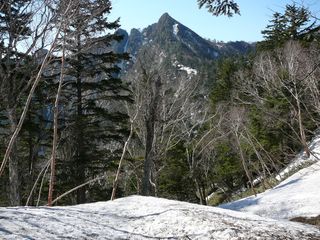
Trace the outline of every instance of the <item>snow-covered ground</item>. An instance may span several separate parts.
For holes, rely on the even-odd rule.
[[[308,217],[320,215],[320,163],[319,161],[299,171],[282,182],[277,186],[263,193],[221,206],[223,208],[217,208],[151,197],[133,196],[112,201],[64,207],[42,207],[38,208],[30,207],[12,207],[0,208],[0,239],[16,240],[25,239],[31,240],[60,239],[138,239],[208,239],[225,240],[248,239],[270,240],[279,239],[316,240],[320,239],[320,228],[292,222],[285,220],[300,216]],[[307,159],[301,153],[278,177],[283,177],[295,167],[308,161],[317,161],[314,156]],[[320,138],[315,138],[310,145],[313,154],[320,156]]]
[[[320,231],[316,228],[297,223],[269,219],[249,214],[211,207],[170,200],[149,197],[134,196],[111,201],[65,207],[53,207],[29,208],[31,207],[0,208],[0,239],[108,239],[215,239],[219,240],[228,239],[313,239],[320,239]]]
[[[282,178],[295,168],[307,162],[315,162],[314,164],[297,172],[273,188],[255,196],[251,196],[231,203],[220,205],[223,208],[256,214],[260,216],[273,218],[276,219],[289,219],[300,216],[305,217],[312,217],[320,215],[320,163],[316,157],[320,157],[320,137],[316,137],[309,145],[313,155],[308,158],[302,153],[297,156],[288,167],[283,170],[277,177],[278,179]]]

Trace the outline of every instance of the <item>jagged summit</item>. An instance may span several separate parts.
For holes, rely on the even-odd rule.
[[[177,21],[173,18],[166,12],[167,13],[162,14],[161,17],[160,17],[158,22],[163,21]]]
[[[162,14],[160,18],[173,18],[169,15],[170,14],[166,12]]]
[[[128,51],[133,57],[137,57],[138,52],[143,48],[149,48],[155,45],[170,55],[181,55],[187,58],[209,60],[213,60],[221,56],[238,53],[242,54],[253,48],[250,44],[242,42],[228,43],[219,43],[219,44],[208,41],[200,36],[192,30],[175,19],[166,12],[160,16],[158,22],[150,25],[144,29],[140,30],[136,29],[132,29],[129,34],[123,30],[119,32],[124,36],[124,40],[120,44],[120,48],[117,44],[113,47],[117,52]]]
[[[121,53],[128,52],[131,56],[131,61],[121,65],[125,72],[130,69],[135,69],[135,61],[140,58],[142,52],[148,52],[149,57],[160,53],[158,52],[153,52],[159,50],[162,56],[165,56],[167,64],[175,66],[176,61],[183,65],[196,70],[202,67],[205,62],[215,60],[220,57],[235,54],[243,54],[252,49],[252,45],[244,42],[222,43],[212,42],[200,36],[192,30],[175,19],[167,13],[163,13],[160,17],[158,21],[143,29],[131,29],[130,33],[128,33],[124,30],[120,30],[117,32],[123,36],[123,40],[114,44],[111,49],[116,52]],[[160,58],[155,61],[160,62]]]

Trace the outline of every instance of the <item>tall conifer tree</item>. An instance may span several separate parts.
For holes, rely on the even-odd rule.
[[[316,23],[316,21],[312,21],[311,14],[307,8],[303,7],[299,7],[294,4],[288,4],[284,13],[274,12],[272,20],[271,18],[270,23],[262,33],[265,39],[265,40],[259,43],[258,46],[260,49],[272,49],[283,46],[285,42],[289,40],[293,40],[312,41],[320,28]]]
[[[65,47],[68,54],[66,60],[64,87],[62,94],[64,98],[63,115],[66,132],[63,136],[65,145],[72,152],[70,160],[61,163],[63,167],[60,177],[71,180],[72,186],[79,185],[98,174],[109,165],[112,159],[117,156],[116,151],[118,145],[126,131],[126,116],[119,109],[119,101],[129,99],[129,92],[123,83],[118,77],[120,69],[117,64],[127,58],[127,54],[117,54],[111,51],[110,44],[114,41],[122,40],[112,32],[119,27],[118,22],[109,22],[107,17],[111,9],[111,2],[106,0],[75,0],[73,4],[68,27],[62,30],[67,39]],[[76,203],[82,203],[87,201],[86,188],[79,188],[76,193]],[[57,7],[62,8],[70,1],[60,1]]]
[[[6,133],[12,134],[16,128],[18,121],[18,109],[21,98],[21,94],[25,88],[26,84],[29,79],[31,69],[28,66],[29,58],[26,54],[19,52],[18,47],[20,43],[31,35],[31,31],[29,26],[32,13],[28,9],[28,5],[32,1],[28,0],[11,0],[7,1],[0,1],[0,98],[1,106],[0,112],[2,112],[5,118],[2,123],[9,123],[7,124],[9,131]],[[19,160],[17,148],[17,145],[16,143],[10,156],[9,165],[9,197],[8,197],[10,205],[21,205],[20,182]]]

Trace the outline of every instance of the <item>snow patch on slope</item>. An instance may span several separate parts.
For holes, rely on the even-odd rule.
[[[314,239],[320,238],[320,232],[315,228],[296,223],[268,219],[253,215],[217,208],[157,198],[133,196],[112,201],[65,207],[17,208],[0,208],[0,239],[88,239],[170,239],[217,239],[221,240],[230,239]]]
[[[176,37],[179,31],[178,23],[175,23],[173,26],[173,32],[175,36],[176,34]]]
[[[296,169],[305,164],[319,161],[320,157],[320,135],[313,139],[309,145],[309,150],[310,150],[312,154],[308,159],[305,152],[301,152],[301,153],[297,155],[297,157],[293,159],[291,163],[276,176],[276,179],[279,181],[285,178],[292,170]]]
[[[309,145],[313,155],[307,158],[304,153],[299,154],[277,177],[279,180],[284,178],[289,172],[306,163],[317,162],[297,172],[273,188],[255,196],[251,196],[234,202],[221,205],[219,206],[222,208],[252,213],[260,216],[273,218],[276,219],[289,219],[300,216],[305,217],[312,217],[320,215],[320,200],[319,196],[320,190],[320,162],[316,159],[320,157],[320,137],[316,137]]]
[[[176,60],[173,64],[173,66],[177,67],[178,69],[178,70],[187,72],[188,75],[196,75],[198,74],[197,70],[183,65],[181,64],[177,61]]]

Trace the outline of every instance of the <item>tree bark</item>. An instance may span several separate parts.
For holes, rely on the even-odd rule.
[[[18,152],[16,143],[14,143],[12,147],[12,150],[9,157],[9,190],[10,188],[9,195],[9,201],[11,206],[17,206],[21,205],[20,186],[19,168],[19,164],[18,160],[17,153]],[[15,130],[17,125],[17,119],[16,115],[15,110],[11,109],[9,110],[8,111],[8,115],[10,123],[11,132],[12,134]]]
[[[77,120],[76,118],[77,123],[76,128],[77,133],[76,150],[76,167],[77,165],[76,172],[77,176],[76,179],[78,184],[84,183],[86,179],[85,178],[85,152],[83,151],[84,147],[83,120],[83,112],[82,87],[81,66],[77,65],[76,71],[76,75],[77,97]],[[76,190],[77,197],[77,204],[86,203],[86,190],[85,186]],[[77,52],[80,53],[82,48],[80,36],[78,33],[77,38]],[[80,56],[78,53],[77,58],[78,65],[81,62]]]
[[[61,70],[58,88],[55,101],[54,109],[54,113],[53,134],[52,152],[51,157],[51,169],[49,185],[48,200],[48,206],[52,206],[52,201],[55,182],[56,170],[56,157],[57,153],[58,135],[58,126],[59,106],[59,102],[62,89],[62,87],[64,76],[65,48],[64,45],[62,51],[61,64]],[[64,40],[64,44],[65,44],[65,38]]]
[[[15,144],[16,144],[16,140],[19,134],[27,114],[27,112],[31,103],[31,101],[37,86],[41,79],[41,76],[44,70],[47,65],[47,61],[48,59],[55,47],[56,41],[60,32],[60,28],[59,28],[54,39],[50,49],[47,53],[42,63],[39,71],[30,90],[24,107],[22,112],[18,123],[13,131],[13,133],[8,144],[2,163],[0,167],[0,176],[3,174],[6,164]]]
[[[157,119],[157,112],[160,100],[161,77],[158,77],[155,83],[154,90],[151,89],[152,93],[151,100],[148,112],[146,118],[146,143],[145,154],[144,169],[144,173],[142,181],[142,195],[147,196],[154,195],[154,188],[153,169],[155,154],[154,146],[155,128],[155,123]]]
[[[253,181],[251,175],[251,174],[246,163],[245,157],[242,149],[239,136],[237,132],[235,132],[235,136],[238,147],[241,160],[243,168],[249,181],[250,186],[255,195],[257,195],[256,191],[255,190],[253,185]]]
[[[114,200],[116,196],[116,192],[118,185],[118,181],[120,173],[125,155],[129,144],[132,137],[134,128],[133,126],[134,122],[138,115],[139,111],[139,107],[138,106],[135,115],[131,120],[130,118],[130,132],[128,137],[124,145],[123,150],[119,163],[116,175],[113,183],[113,187],[112,191],[111,200]]]
[[[301,141],[302,145],[307,156],[307,158],[309,158],[311,154],[307,143],[305,132],[303,124],[301,109],[301,107],[299,97],[297,93],[296,92],[295,96],[297,104],[298,112],[298,117],[299,129]]]

